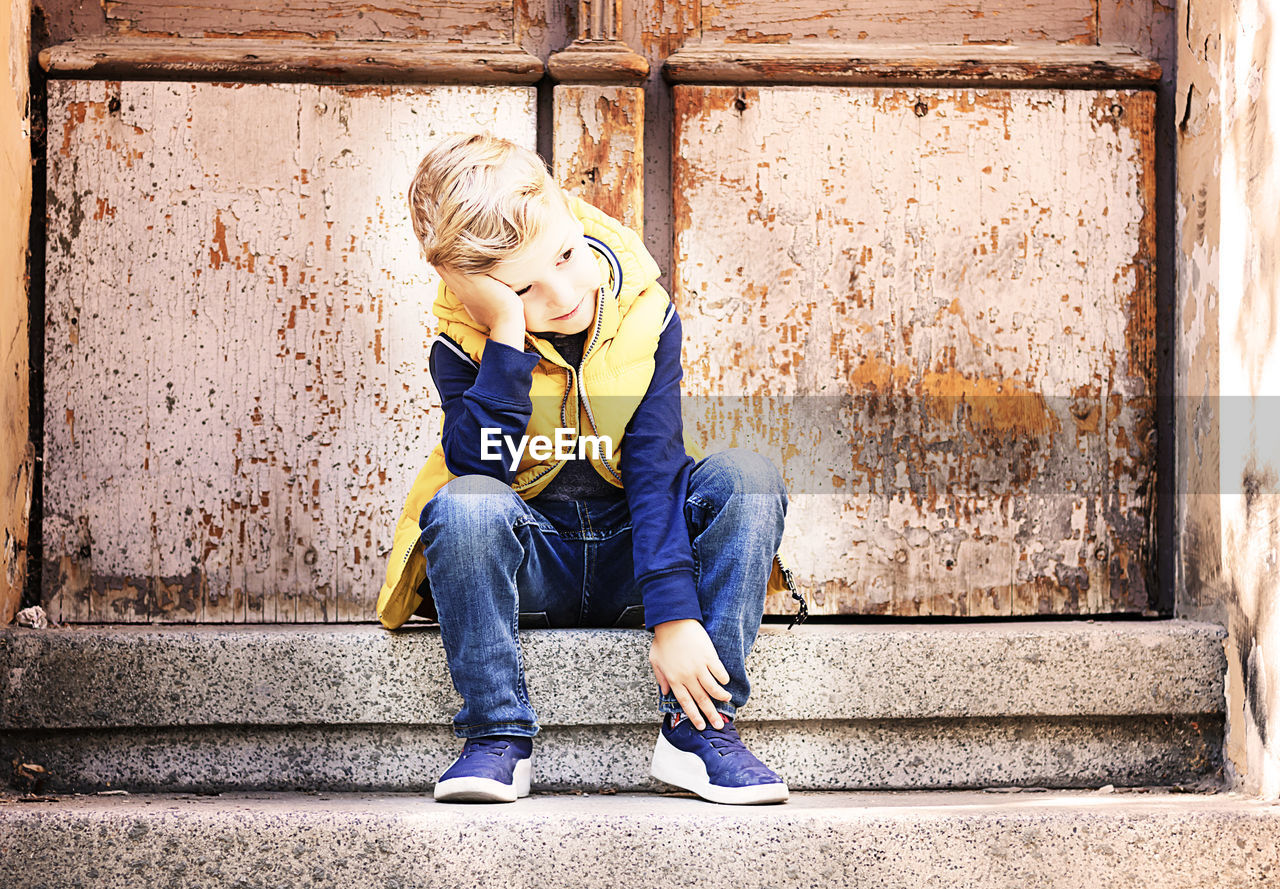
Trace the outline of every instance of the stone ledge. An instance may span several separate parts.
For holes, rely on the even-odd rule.
[[[1157,886],[1228,889],[1267,886],[1280,870],[1280,806],[1222,794],[1024,792],[1011,794],[957,793],[797,794],[780,806],[720,807],[682,796],[534,796],[507,806],[444,805],[416,795],[269,795],[80,797],[37,803],[0,802],[0,884],[12,889],[135,884],[142,873],[151,884],[189,887],[357,885],[446,887],[627,885],[634,888],[700,884],[713,871],[717,883],[749,889],[782,885],[981,887],[1028,886],[1130,888]]]
[[[392,633],[374,625],[318,626],[82,626],[54,630],[0,629],[0,729],[32,729],[246,725],[446,725],[461,704],[450,682],[437,629],[413,625]],[[742,716],[752,721],[924,719],[1222,714],[1225,632],[1219,625],[1173,620],[933,624],[764,626],[748,665],[754,693]],[[649,634],[634,630],[522,630],[530,696],[543,726],[628,725],[653,721],[656,695],[647,658]]]
[[[798,790],[948,789],[999,786],[1079,787],[1220,784],[1222,717],[1109,717],[738,723],[745,743]],[[0,736],[0,762],[35,763],[43,768],[48,790],[90,792],[119,788],[148,792],[212,792],[232,790],[378,791],[429,791],[461,748],[450,727],[442,726],[208,726],[161,729],[53,730],[7,732]],[[621,791],[652,790],[661,786],[648,775],[658,725],[656,717],[646,724],[626,726],[550,726],[539,731],[533,751],[534,790],[614,788]]]

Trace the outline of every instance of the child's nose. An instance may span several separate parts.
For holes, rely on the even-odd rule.
[[[553,283],[553,300],[556,316],[568,313],[575,307],[580,298],[571,281],[566,278],[561,278]]]

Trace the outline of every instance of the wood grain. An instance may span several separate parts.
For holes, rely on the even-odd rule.
[[[639,231],[643,230],[644,180],[644,100],[643,89],[623,86],[557,85],[554,91],[554,140],[553,163],[556,179],[568,190]]]
[[[901,40],[905,37],[936,44],[974,44],[1031,41],[1086,44],[1097,43],[1094,0],[1006,0],[976,4],[965,0],[900,0],[889,4],[860,0],[850,0],[837,4],[816,0],[709,0],[701,5],[702,36],[709,40],[740,43],[799,43],[815,41]]]
[[[28,79],[30,3],[19,0],[0,23],[0,57],[9,74],[0,86],[0,227],[0,317],[3,321],[3,339],[0,346],[0,627],[10,622],[21,606],[26,582],[35,457],[30,425],[30,331],[27,258],[32,196],[32,161],[30,95]]]
[[[512,84],[535,83],[543,74],[543,65],[538,58],[513,45],[470,47],[401,42],[364,43],[250,39],[134,38],[90,38],[52,46],[39,53],[39,64],[53,77],[264,82],[308,82]]]
[[[1093,46],[1063,46],[1032,44],[981,47],[908,44],[725,45],[703,42],[687,44],[667,58],[663,69],[667,79],[676,83],[736,83],[858,85],[900,84],[975,86],[1078,86],[1091,88],[1152,85],[1161,78],[1160,64],[1123,45]]]
[[[1099,42],[1106,44],[1123,44],[1148,57],[1161,62],[1167,80],[1172,81],[1176,65],[1176,31],[1177,19],[1173,0],[1099,0]]]
[[[253,36],[264,37],[305,37],[368,41],[394,39],[431,40],[465,40],[472,44],[511,42],[514,4],[509,0],[393,0],[375,5],[354,0],[277,0],[266,5],[258,0],[183,0],[182,4],[166,0],[113,0],[105,4],[108,27],[117,34],[151,34],[175,37]]]
[[[576,42],[564,50],[552,55],[548,61],[548,71],[558,82],[585,82],[639,84],[647,78],[650,70],[648,61],[620,42],[614,41],[598,42]]]

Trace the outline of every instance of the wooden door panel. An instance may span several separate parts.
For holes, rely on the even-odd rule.
[[[786,544],[819,613],[990,615],[1138,611],[1146,607],[1153,448],[1154,92],[1139,90],[1012,90],[677,86],[676,95],[674,287],[686,329],[686,417],[712,445],[749,444],[766,450],[783,468],[793,497]]]
[[[511,0],[410,0],[372,5],[354,0],[332,0],[322,3],[311,0],[280,0],[266,5],[258,0],[185,0],[181,5],[168,0],[117,0],[104,5],[107,28],[117,34],[150,34],[177,37],[259,36],[274,37],[302,37],[371,41],[401,39],[436,40],[449,39],[490,44],[510,42],[516,14]]]
[[[701,3],[701,31],[703,39],[758,43],[874,40],[908,40],[944,44],[970,44],[1036,41],[1088,44],[1097,43],[1096,9],[1093,0],[1009,0],[997,3],[983,3],[978,11],[966,0],[902,0],[889,4],[865,0],[834,4],[819,0],[715,0]]]
[[[435,284],[415,245],[404,197],[413,170],[430,141],[478,126],[493,127],[531,148],[535,141],[535,93],[531,87],[383,87],[50,81],[43,602],[55,620],[335,621],[371,619],[391,533],[404,495],[438,435],[438,408],[425,365]]]

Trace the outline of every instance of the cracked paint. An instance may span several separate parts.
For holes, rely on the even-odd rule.
[[[428,143],[481,124],[534,144],[534,95],[531,88],[397,87],[50,81],[50,131],[66,135],[66,152],[50,156],[46,380],[46,414],[68,420],[46,425],[44,603],[56,620],[317,622],[370,619],[383,573],[383,556],[405,492],[438,434],[438,409],[426,368],[435,280],[420,258],[403,193]]]
[[[675,296],[684,318],[688,422],[710,443],[758,446],[782,467],[800,523],[790,526],[784,543],[820,612],[925,615],[1139,612],[1147,609],[1154,421],[1154,93],[1138,90],[1023,90],[677,86]]]
[[[811,41],[902,40],[905,34],[938,43],[961,43],[966,44],[1050,41],[1057,43],[1095,43],[1098,31],[1093,0],[1028,0],[1012,3],[984,3],[976,10],[973,3],[899,2],[890,5],[862,2],[834,4],[820,0],[776,0],[765,5],[755,0],[710,0],[701,4],[702,31],[705,38],[733,43],[785,43]]]

